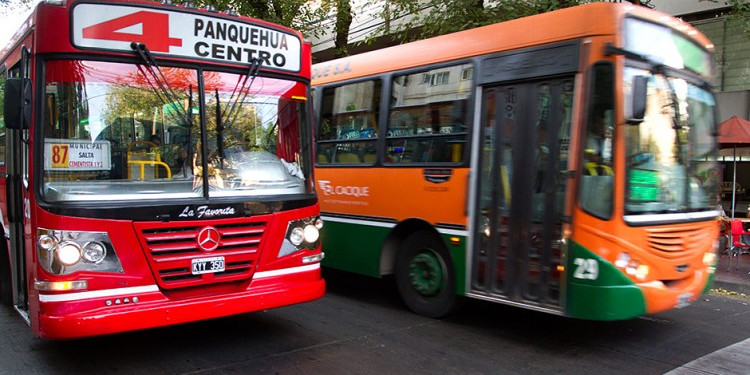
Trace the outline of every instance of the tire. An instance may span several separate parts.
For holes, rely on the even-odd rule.
[[[396,257],[396,281],[400,296],[408,307],[417,314],[433,318],[443,317],[453,311],[456,306],[455,277],[453,263],[449,254],[442,241],[435,235],[426,231],[412,233],[402,244]]]

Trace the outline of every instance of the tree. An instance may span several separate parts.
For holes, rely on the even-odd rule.
[[[370,35],[366,42],[371,42],[376,38],[388,35],[400,41],[416,40],[472,28],[572,6],[585,2],[581,0],[541,0],[533,1],[499,0],[491,1],[479,0],[374,0],[369,5],[385,2],[379,17],[385,20],[378,29]]]
[[[728,18],[729,22],[738,25],[741,29],[746,38],[750,39],[750,1],[746,0],[698,0],[702,2],[706,1],[714,3],[722,2],[726,5],[730,7]]]
[[[320,31],[314,28],[326,15],[326,10],[316,6],[312,3],[306,0],[172,0],[176,4],[190,3],[199,7],[212,7],[220,11],[230,10],[235,13],[260,19],[292,28],[298,30],[307,35],[317,35]]]

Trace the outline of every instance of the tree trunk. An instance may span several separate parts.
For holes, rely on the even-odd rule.
[[[348,46],[349,29],[353,19],[349,0],[337,0],[337,10],[336,19],[335,36],[334,57],[343,57],[349,55]]]

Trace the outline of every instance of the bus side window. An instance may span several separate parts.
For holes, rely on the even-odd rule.
[[[373,165],[376,160],[376,142],[378,135],[377,121],[379,110],[379,103],[381,80],[370,80],[323,90],[321,105],[316,160],[318,165],[341,164],[356,164]]]
[[[392,100],[387,130],[386,153],[386,161],[392,163],[457,163],[463,160],[464,146],[467,140],[467,119],[468,101],[473,74],[473,67],[470,63],[440,68],[413,74],[394,77],[391,95]]]
[[[582,176],[580,194],[580,204],[583,209],[593,215],[605,219],[610,218],[612,213],[614,168],[613,163],[614,117],[614,68],[609,62],[596,63],[592,70],[592,89],[588,121],[584,138],[582,145],[583,149]]]

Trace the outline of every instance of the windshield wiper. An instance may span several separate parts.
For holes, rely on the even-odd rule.
[[[143,60],[144,64],[160,90],[155,92],[160,101],[167,105],[171,106],[178,115],[177,122],[184,119],[184,124],[190,125],[190,117],[187,112],[182,106],[178,104],[180,100],[178,96],[169,83],[153,56],[144,43],[131,42],[131,47],[139,56]],[[188,101],[192,103],[192,86],[191,89],[191,96]]]
[[[235,86],[231,94],[230,98],[238,94],[234,101],[227,104],[226,108],[221,113],[221,117],[227,120],[228,124],[225,128],[230,128],[236,120],[236,116],[234,119],[233,117],[239,109],[238,104],[244,101],[248,94],[249,90],[258,74],[263,60],[253,58],[250,63],[250,67],[241,84],[238,82]],[[218,100],[218,91],[217,93],[217,102]]]

